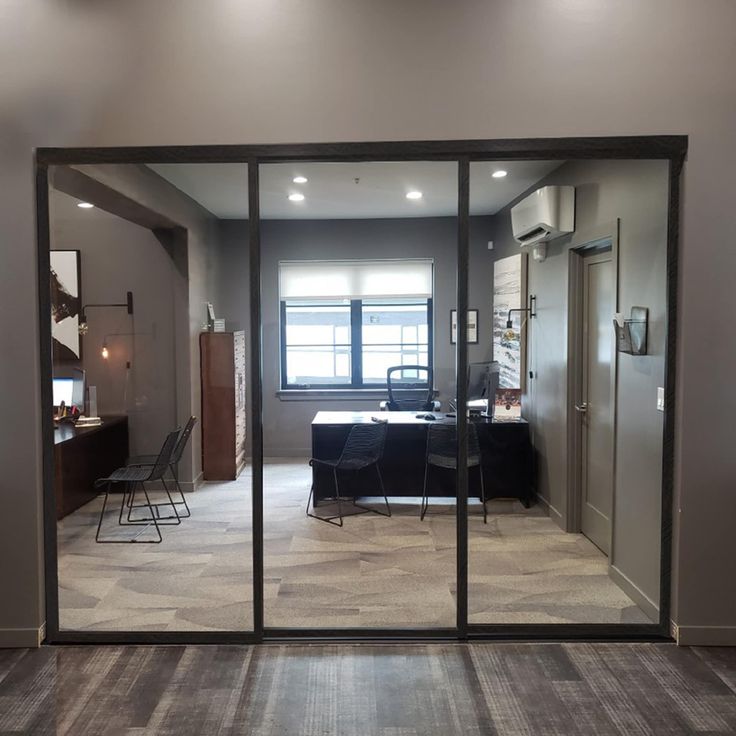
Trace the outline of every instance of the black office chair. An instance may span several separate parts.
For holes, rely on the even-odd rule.
[[[191,514],[184,494],[179,483],[178,476],[178,466],[197,420],[196,416],[191,416],[180,434],[176,445],[173,451],[169,468],[172,475],[176,490],[180,494],[181,501],[175,502],[175,505],[183,505],[186,513],[181,513],[177,516],[182,519],[189,518]],[[155,464],[157,460],[157,456],[153,455],[142,455],[129,457],[126,462],[126,466],[150,466]],[[157,511],[160,506],[167,506],[170,504],[152,504]],[[132,502],[129,498],[129,507]]]
[[[438,423],[429,425],[427,437],[425,470],[423,488],[423,495],[419,520],[423,520],[428,508],[428,483],[430,467],[436,467],[457,470],[457,425],[453,423]],[[468,468],[478,467],[480,476],[481,500],[483,507],[483,521],[487,524],[487,516],[486,501],[480,449],[476,428],[473,424],[468,424],[467,462]]]
[[[391,367],[387,371],[387,381],[388,399],[386,407],[389,411],[418,411],[431,412],[435,410],[435,404],[433,400],[433,371],[431,367],[414,365],[400,365]],[[397,382],[392,376],[397,373],[401,376],[409,370],[417,373],[423,372],[427,374],[427,387],[406,386],[402,387],[400,380]]]
[[[117,469],[107,477],[98,479],[95,483],[95,489],[105,486],[105,496],[100,514],[96,535],[96,543],[131,543],[135,542],[158,543],[162,541],[160,525],[176,525],[181,523],[173,501],[164,480],[164,475],[171,462],[172,455],[180,434],[179,429],[167,435],[155,463],[151,466],[127,466]],[[157,532],[157,539],[140,540],[137,536],[127,539],[100,539],[100,531],[110,492],[114,483],[121,483],[125,484],[121,499],[118,525],[142,525],[149,526],[152,522]],[[175,522],[165,523],[156,515],[144,483],[161,480],[174,513]],[[134,508],[147,508],[150,513],[150,518],[132,519],[131,514]],[[137,489],[139,484],[147,502],[136,506],[134,502]],[[129,493],[132,497],[128,509],[127,520],[123,522],[123,513],[126,506],[126,497]]]
[[[357,504],[353,496],[353,505],[367,512],[371,512],[390,517],[391,511],[384,487],[379,464],[382,458],[387,429],[387,422],[381,421],[368,424],[360,424],[352,427],[339,458],[335,460],[327,460],[312,458],[309,462],[310,466],[320,465],[332,469],[338,510],[338,514],[330,517],[323,517],[309,512],[309,507],[314,495],[314,482],[311,487],[306,509],[306,516],[342,527],[343,517],[340,492],[339,475],[349,472],[354,473],[373,467],[378,478],[380,489],[386,503],[386,512]]]

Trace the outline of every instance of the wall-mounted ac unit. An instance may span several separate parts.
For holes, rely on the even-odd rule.
[[[574,231],[575,197],[575,188],[571,186],[546,186],[536,190],[511,208],[512,229],[514,238],[523,246],[545,242]]]

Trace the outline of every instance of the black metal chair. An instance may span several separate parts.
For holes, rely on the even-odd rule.
[[[174,505],[184,505],[185,513],[177,514],[180,519],[190,518],[191,513],[178,479],[178,466],[197,420],[197,416],[190,416],[184,428],[179,435],[177,443],[173,451],[171,459],[168,468],[171,473],[176,489],[182,501],[176,501]],[[153,455],[142,455],[129,457],[126,462],[126,466],[150,466],[155,464],[157,460],[157,456]],[[164,504],[152,504],[158,514],[158,507],[163,506],[167,506],[170,504],[166,503]]]
[[[174,503],[164,479],[164,475],[171,462],[174,449],[181,431],[177,430],[168,434],[153,466],[127,466],[117,469],[107,477],[98,479],[95,483],[95,488],[105,487],[105,496],[100,514],[96,535],[96,543],[131,543],[135,542],[158,543],[162,541],[160,525],[176,525],[181,523]],[[124,484],[118,519],[118,524],[122,526],[131,525],[144,525],[148,527],[152,522],[157,532],[157,539],[139,539],[140,533],[133,538],[119,539],[99,539],[103,520],[112,486],[118,483]],[[175,522],[164,523],[154,511],[145,483],[161,480],[174,513]],[[151,517],[136,519],[130,518],[134,508],[147,508]],[[139,484],[147,501],[143,504],[135,505],[136,490]],[[126,498],[130,493],[131,499],[128,509],[127,519],[123,522],[123,513],[126,507]]]
[[[425,470],[423,488],[423,495],[419,520],[423,520],[428,508],[428,484],[430,467],[436,467],[457,470],[457,425],[453,423],[438,423],[429,425],[427,437]],[[480,448],[476,428],[472,423],[468,425],[467,462],[468,468],[475,467],[479,469],[481,493],[481,501],[483,508],[483,521],[487,524],[487,516],[486,501]]]
[[[310,513],[309,508],[314,496],[314,482],[311,487],[306,509],[306,516],[342,527],[343,517],[340,492],[339,475],[349,472],[353,474],[374,467],[386,506],[386,512],[360,505],[353,499],[353,505],[363,510],[385,516],[391,516],[391,510],[385,491],[379,465],[382,458],[387,430],[387,421],[377,421],[370,424],[360,424],[352,427],[346,441],[341,454],[337,460],[328,460],[313,458],[308,462],[311,467],[320,466],[331,469],[333,474],[338,515],[325,517]],[[313,504],[313,510],[317,505]]]
[[[387,383],[388,399],[386,407],[389,411],[422,411],[431,412],[435,410],[435,403],[433,399],[433,371],[431,367],[415,365],[400,365],[391,367],[387,371]],[[409,370],[418,373],[423,372],[427,374],[427,385],[419,387],[406,383],[397,382],[392,376],[397,373],[401,375]]]

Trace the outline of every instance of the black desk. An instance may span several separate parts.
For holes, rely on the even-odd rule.
[[[312,456],[321,459],[336,459],[340,454],[352,425],[370,422],[373,415],[388,420],[387,438],[381,469],[387,496],[422,496],[425,465],[427,425],[434,422],[416,418],[417,412],[333,412],[319,411],[312,421]],[[471,420],[476,426],[482,457],[482,468],[487,500],[495,498],[512,498],[520,500],[528,508],[534,496],[533,459],[528,423],[524,420],[501,422],[479,417]],[[456,495],[454,470],[433,469],[430,478],[428,494],[437,497],[452,497]],[[378,496],[375,477],[369,473],[356,473],[342,489],[351,496]],[[334,497],[334,482],[331,470],[316,465],[313,469],[315,501]],[[469,471],[469,497],[480,497],[480,484],[477,470],[472,467]],[[455,422],[439,413],[434,414],[445,422]]]
[[[96,497],[98,493],[94,488],[94,483],[97,478],[105,477],[118,467],[124,466],[128,455],[128,423],[127,416],[104,416],[100,426],[81,428],[69,423],[61,423],[54,431],[55,488],[57,519],[60,519]]]

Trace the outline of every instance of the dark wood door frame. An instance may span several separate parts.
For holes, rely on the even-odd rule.
[[[37,225],[44,515],[44,565],[48,643],[249,643],[295,639],[396,641],[400,640],[517,639],[651,640],[670,637],[670,597],[675,418],[675,378],[679,226],[680,220],[680,176],[689,143],[686,135],[647,136],[326,143],[85,148],[38,148],[35,154]],[[464,376],[467,369],[467,348],[469,181],[470,161],[535,160],[604,159],[663,159],[669,161],[669,182],[667,266],[667,324],[662,491],[660,621],[655,624],[519,624],[467,625],[467,471],[458,473],[457,573],[457,627],[450,629],[265,629],[263,619],[263,460],[260,277],[260,239],[258,165],[289,161],[395,161],[440,160],[458,162],[458,266],[457,299],[458,311],[457,376]],[[60,165],[159,163],[219,163],[248,163],[251,314],[251,378],[252,392],[250,429],[253,445],[253,574],[254,632],[98,632],[58,631],[58,592],[51,380],[52,371],[49,275],[49,167]],[[461,457],[467,448],[467,423],[458,416],[458,451]],[[466,394],[465,380],[457,381],[457,396],[460,401]]]

